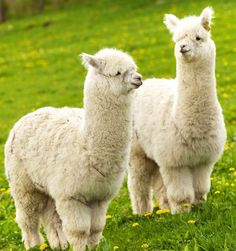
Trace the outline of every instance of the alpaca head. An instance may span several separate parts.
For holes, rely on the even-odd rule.
[[[214,43],[211,39],[210,34],[211,21],[213,17],[213,9],[209,7],[206,7],[199,16],[192,16],[181,19],[179,19],[174,15],[170,14],[166,14],[164,21],[167,27],[173,35],[173,39],[175,43],[175,53],[176,59],[185,62],[198,62],[205,61],[211,58],[215,55],[215,47]]]
[[[96,82],[96,86],[101,92],[106,93],[110,92],[115,95],[118,96],[122,94],[125,95],[129,93],[133,90],[137,88],[142,84],[141,75],[137,71],[137,67],[135,63],[131,57],[127,54],[119,50],[115,49],[110,49],[106,48],[101,50],[94,55],[82,54],[83,62],[85,66],[88,70],[88,75]]]

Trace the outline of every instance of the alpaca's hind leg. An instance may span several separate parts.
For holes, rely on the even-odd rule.
[[[128,185],[132,204],[133,214],[143,214],[147,212],[152,212],[153,208],[151,181],[153,172],[153,168],[156,168],[152,161],[149,160],[141,150],[136,148],[137,149],[132,149],[131,153],[131,157],[130,164],[128,171]]]
[[[189,211],[190,208],[183,204],[189,204],[193,203],[194,199],[193,179],[191,170],[188,168],[161,168],[160,171],[165,185],[167,190],[167,196],[171,211],[172,214],[183,212],[185,211]]]
[[[210,188],[210,178],[212,170],[212,169],[211,165],[210,167],[197,167],[192,170],[193,174],[193,183],[195,195],[195,199],[194,203],[198,203],[203,199],[205,199],[206,200],[208,192],[209,192]]]
[[[159,168],[157,165],[156,168],[154,170],[152,178],[152,182],[153,192],[155,197],[158,202],[160,210],[161,209],[165,209],[169,208],[169,205],[167,197],[167,193],[165,185],[164,185],[162,177],[160,173]]]
[[[97,245],[102,237],[102,232],[104,228],[106,220],[106,215],[108,204],[108,202],[106,201],[104,202],[98,202],[93,204],[91,208],[92,210],[91,226],[90,233],[88,241],[88,245],[91,249],[92,248]]]
[[[46,206],[43,211],[42,216],[42,220],[44,227],[45,232],[47,236],[50,246],[53,249],[58,248],[65,249],[67,246],[67,241],[64,233],[62,229],[62,223],[60,218],[56,210],[55,202],[52,198],[48,197],[47,205]]]
[[[55,200],[56,201],[56,205],[57,211],[62,221],[63,229],[67,239],[72,246],[74,251],[84,251],[86,247],[90,231],[91,221],[91,208],[81,201],[73,198],[67,198],[63,199]]]
[[[42,208],[44,207],[45,203],[45,196],[39,192],[37,191],[25,191],[18,189],[15,193],[14,197],[16,209],[16,220],[22,232],[22,236],[26,249],[33,247],[42,243],[43,241],[39,233],[39,220]]]

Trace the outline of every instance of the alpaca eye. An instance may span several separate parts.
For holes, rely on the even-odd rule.
[[[196,40],[199,41],[202,39],[198,36],[196,36]]]
[[[121,72],[118,71],[116,74],[116,76],[121,75]]]

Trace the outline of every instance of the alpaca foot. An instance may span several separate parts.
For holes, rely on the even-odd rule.
[[[39,233],[28,232],[24,232],[23,234],[22,232],[23,237],[23,239],[22,237],[25,246],[27,250],[37,245],[39,245],[43,243],[44,243],[44,241],[42,237]]]
[[[170,207],[167,197],[160,197],[158,201],[158,205],[159,209],[163,209],[161,210],[166,209],[170,209]]]
[[[207,201],[207,194],[197,193],[195,193],[195,197],[194,204],[196,205],[201,203],[205,201]]]
[[[67,248],[68,246],[67,240],[63,231],[61,225],[58,225],[58,226],[47,231],[47,236],[51,249],[54,249],[59,248],[63,250]]]
[[[152,200],[148,199],[149,198],[140,197],[140,198],[136,200],[134,205],[133,206],[133,213],[135,214],[142,215],[146,213],[154,211],[153,210],[153,204]]]
[[[91,249],[95,247],[97,245],[98,245],[103,236],[102,237],[102,232],[94,232],[92,233],[91,233],[88,239],[88,247]]]

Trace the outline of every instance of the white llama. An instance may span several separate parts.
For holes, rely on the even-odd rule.
[[[156,79],[147,79],[141,88],[135,93],[134,110],[134,130],[131,151],[131,163],[129,169],[128,185],[134,214],[142,214],[153,209],[152,198],[152,190],[159,202],[160,208],[170,207],[172,214],[187,210],[184,203],[196,203],[206,196],[210,188],[210,176],[214,165],[223,152],[226,136],[226,132],[221,107],[217,99],[215,73],[215,45],[210,36],[210,28],[213,11],[210,7],[204,9],[199,17],[193,16],[179,20],[175,15],[166,15],[164,22],[172,33],[175,44],[175,55],[177,63],[177,75],[176,80]]]
[[[65,248],[68,240],[76,251],[83,251],[87,245],[91,247],[95,246],[100,240],[105,223],[105,217],[108,205],[111,200],[120,189],[128,162],[131,136],[131,115],[132,91],[142,84],[141,77],[136,71],[136,65],[130,56],[116,49],[103,49],[94,56],[83,54],[83,60],[88,72],[85,83],[84,98],[85,109],[67,108],[58,109],[48,107],[40,109],[21,118],[15,125],[11,132],[5,147],[5,166],[16,208],[16,219],[21,229],[26,248],[42,243],[39,233],[39,221],[41,217],[51,248],[59,247]]]

